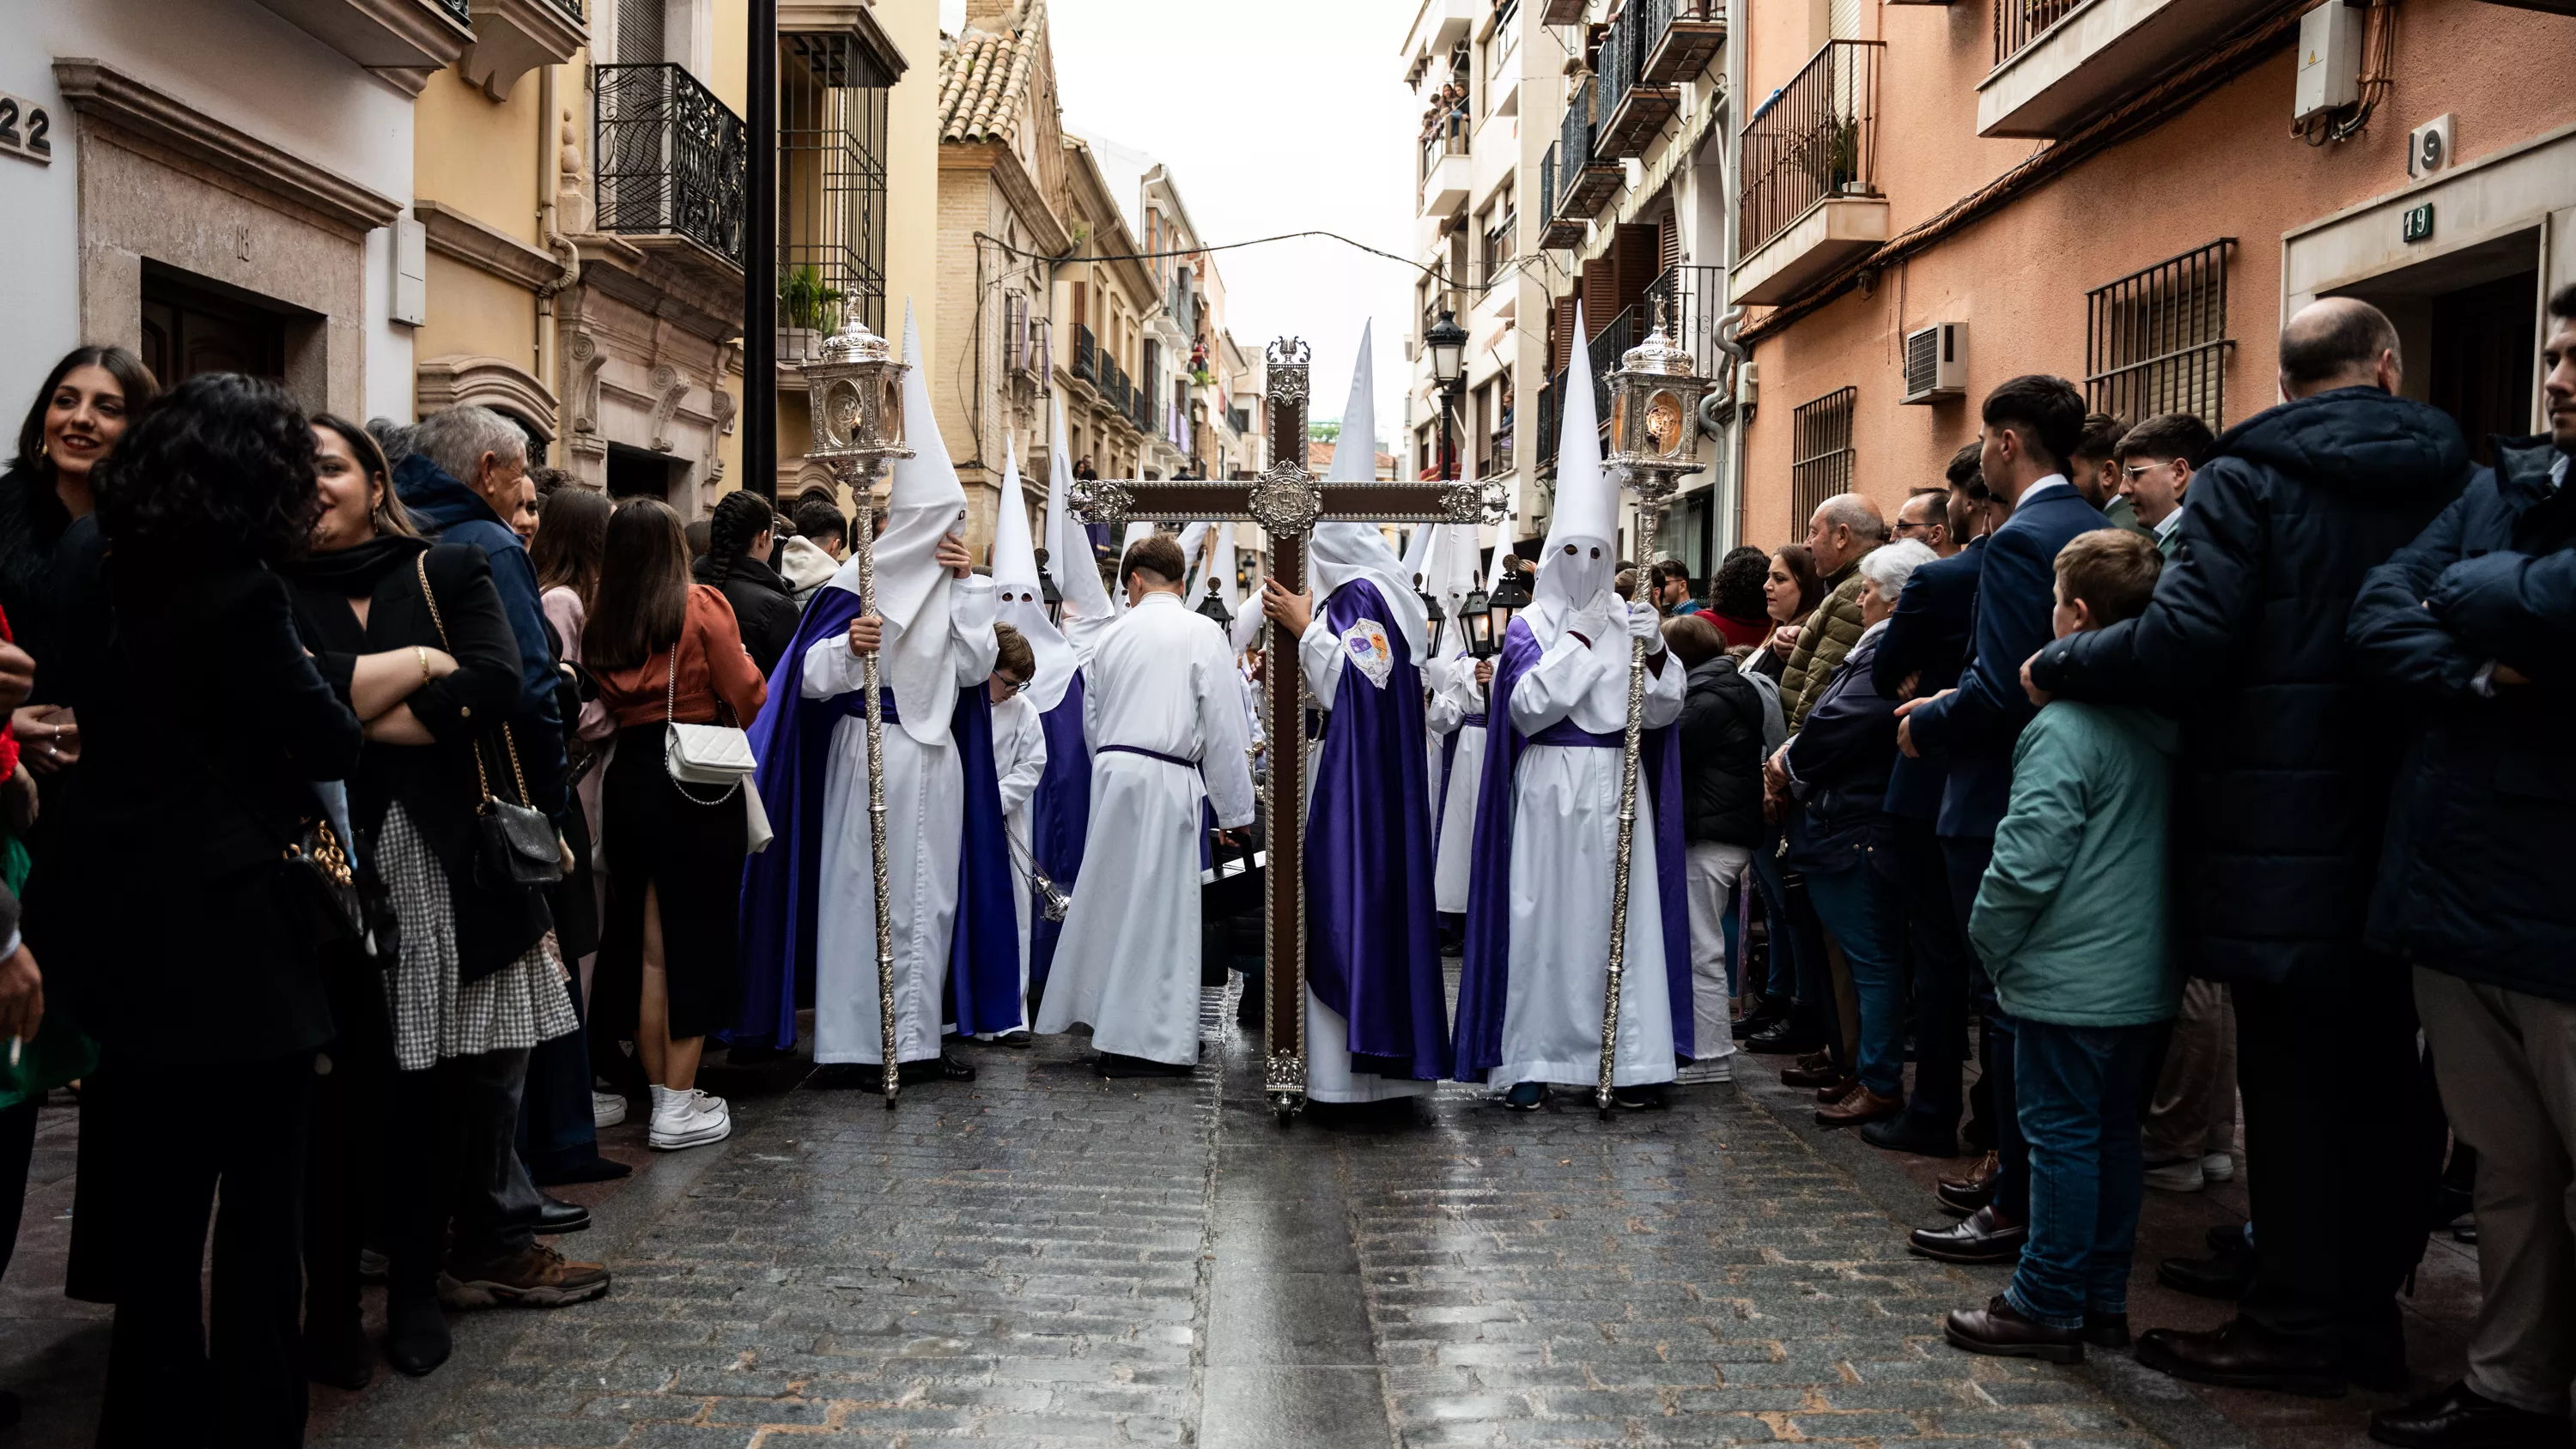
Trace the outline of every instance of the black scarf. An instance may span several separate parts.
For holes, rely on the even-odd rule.
[[[393,534],[379,534],[352,547],[328,552],[310,552],[284,565],[281,571],[296,582],[351,598],[371,595],[379,581],[391,570],[410,567],[415,557],[432,546],[427,539]]]

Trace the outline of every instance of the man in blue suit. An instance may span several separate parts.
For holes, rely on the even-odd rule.
[[[1864,1126],[1861,1136],[1877,1147],[1946,1158],[1956,1155],[1970,970],[1966,944],[1958,926],[1936,829],[1948,773],[1947,758],[1937,753],[1896,759],[1885,797],[1885,809],[1894,820],[1893,845],[1912,932],[1919,1052],[1912,1097],[1906,1114]],[[1947,496],[1928,494],[1929,501],[1946,504],[1941,514],[1947,535],[1968,540],[1965,549],[1915,570],[1906,583],[1874,656],[1873,683],[1880,697],[1897,701],[1926,699],[1956,686],[1968,654],[1989,497],[1980,472],[1982,445],[1973,441],[1961,448],[1946,467]],[[1991,1110],[1981,1090],[1978,1116],[1991,1131]],[[1900,533],[1915,503],[1900,512]],[[1980,1200],[1962,1204],[1972,1212]]]
[[[1992,852],[1994,834],[2008,802],[2015,742],[2036,711],[2020,681],[2020,664],[2052,639],[2055,555],[2074,536],[2106,525],[2101,513],[2073,487],[2064,470],[2085,423],[2084,398],[2071,382],[2050,375],[2024,375],[2006,381],[1987,396],[1982,407],[1981,472],[1991,497],[2010,514],[1991,535],[1979,566],[1970,659],[1956,688],[1900,706],[1899,749],[1908,756],[1946,752],[1950,765],[1936,828],[1961,932]],[[1981,988],[1985,1025],[1983,1058],[1992,1093],[1999,1164],[1990,1201],[1954,1228],[1915,1231],[1913,1249],[1947,1261],[2000,1262],[2017,1256],[2027,1235],[2027,1150],[2017,1126],[2011,1067],[2011,1024]]]

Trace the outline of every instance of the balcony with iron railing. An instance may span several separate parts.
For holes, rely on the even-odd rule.
[[[1598,67],[1594,80],[1594,114],[1599,122],[1594,140],[1596,152],[1611,159],[1640,155],[1679,107],[1680,91],[1678,83],[1648,79],[1643,72],[1650,6],[1642,0],[1632,0],[1610,21],[1598,53]]]
[[[1587,354],[1593,383],[1596,424],[1606,425],[1610,415],[1610,374],[1619,368],[1623,355],[1644,338],[1645,313],[1642,304],[1632,304],[1613,316],[1608,323],[1597,327],[1588,339]]]
[[[1074,327],[1074,341],[1073,376],[1078,379],[1098,386],[1100,353],[1099,354],[1094,333],[1086,324],[1076,323]]]
[[[1555,205],[1549,214],[1552,223],[1569,223],[1579,228],[1597,214],[1624,183],[1624,168],[1615,156],[1596,153],[1592,106],[1596,88],[1588,85],[1575,92],[1561,126],[1554,171]]]
[[[1875,180],[1877,75],[1883,42],[1836,39],[1823,47],[1795,77],[1756,109],[1743,131],[1738,211],[1739,263],[1730,280],[1730,301],[1775,306],[1830,276],[1842,265],[1887,241],[1889,207]]]
[[[1541,476],[1552,478],[1555,474],[1561,418],[1561,400],[1564,395],[1565,372],[1559,369],[1540,388],[1536,399],[1537,419],[1536,454],[1534,458],[1535,471]]]
[[[1714,377],[1720,356],[1714,332],[1726,309],[1723,267],[1681,264],[1667,270],[1646,287],[1644,306],[1647,325],[1660,325],[1671,342],[1689,352],[1700,375]]]
[[[594,149],[597,230],[628,237],[685,239],[739,269],[743,261],[747,156],[743,122],[688,71],[675,64],[593,66],[595,109]]]
[[[1991,137],[2055,137],[2101,114],[2192,55],[2212,47],[2273,8],[2253,0],[1989,0],[1993,6],[1994,68],[1978,85],[1978,134]]]
[[[1702,73],[1723,47],[1726,36],[1724,0],[1641,0],[1644,17],[1642,29],[1644,49],[1641,67],[1641,78],[1656,82],[1684,83]]]
[[[1470,140],[1470,122],[1462,111],[1440,119],[1421,139],[1419,149],[1418,216],[1446,217],[1464,203],[1472,186],[1472,162]]]

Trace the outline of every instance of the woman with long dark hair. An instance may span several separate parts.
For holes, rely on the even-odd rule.
[[[1764,838],[1754,851],[1752,872],[1761,897],[1768,929],[1769,969],[1762,1000],[1738,1028],[1746,1050],[1761,1054],[1807,1054],[1789,1069],[1807,1086],[1839,1084],[1840,1067],[1825,1060],[1827,1014],[1835,1009],[1824,942],[1801,877],[1789,870],[1782,856],[1787,811],[1794,803],[1766,789]],[[1801,629],[1828,592],[1805,544],[1788,544],[1773,553],[1763,586],[1767,614],[1776,626],[1747,662],[1747,669],[1777,683]]]
[[[546,496],[531,557],[558,662],[567,667],[571,682],[558,692],[558,714],[565,722],[566,753],[578,819],[567,823],[566,838],[574,851],[575,867],[558,891],[559,921],[588,905],[590,930],[580,933],[585,949],[570,950],[581,1000],[588,1001],[594,990],[598,924],[604,913],[605,872],[596,847],[600,838],[602,767],[615,727],[587,681],[582,639],[599,583],[612,504],[604,493],[567,483]],[[634,1063],[600,1033],[586,1032],[592,1077],[642,1085]],[[624,1122],[628,1111],[628,1094],[593,1089],[589,1095],[594,1131]]]
[[[638,498],[619,505],[609,523],[601,585],[585,631],[584,656],[619,732],[602,791],[609,906],[596,978],[594,1029],[606,1037],[633,1040],[651,1086],[650,1146],[667,1151],[719,1141],[730,1133],[729,1108],[694,1085],[705,1034],[732,1022],[735,1011],[739,887],[747,846],[745,804],[737,790],[683,789],[667,773],[664,745],[668,722],[746,724],[755,717],[767,693],[722,592],[689,580],[687,551],[677,515],[657,500]]]
[[[382,999],[338,1001],[345,1053],[361,1069],[381,1053],[389,1069],[388,1359],[408,1374],[428,1373],[450,1350],[438,1292],[441,1269],[455,1281],[451,1296],[554,1306],[607,1292],[609,1276],[598,1264],[572,1263],[534,1241],[542,1204],[516,1155],[517,1090],[531,1049],[577,1028],[541,890],[488,883],[476,869],[477,817],[487,793],[516,800],[516,742],[491,733],[519,697],[519,653],[481,549],[429,543],[415,534],[373,440],[358,426],[325,414],[314,422],[324,507],[309,554],[288,564],[302,637],[325,677],[364,723],[369,746],[349,783],[351,816],[364,860],[387,889],[399,926],[394,962],[372,973]],[[316,1376],[335,1383],[364,1382],[365,1355],[357,1334],[356,1221],[332,1219],[337,1229],[308,1292],[314,1306],[305,1330]]]
[[[125,1127],[109,1146],[116,1310],[100,1434],[102,1445],[300,1444],[307,1398],[297,1352],[304,1177],[317,1052],[334,1034],[298,846],[321,813],[315,783],[349,778],[359,766],[361,723],[304,650],[278,565],[303,552],[322,509],[312,428],[274,384],[226,373],[192,377],[139,416],[94,482],[113,620],[112,657],[82,697],[83,788],[65,885],[82,917],[77,948]],[[136,1108],[202,1100],[213,1083],[244,1109],[192,1114],[185,1130],[137,1131]],[[210,1326],[198,1290],[210,1210],[219,1198]]]
[[[775,513],[767,501],[745,489],[724,495],[710,519],[710,548],[692,569],[698,582],[718,587],[735,615],[743,645],[766,680],[795,636],[801,615],[789,586],[768,562],[775,534]]]
[[[1761,548],[1748,545],[1732,549],[1722,560],[1712,580],[1708,612],[1728,648],[1759,646],[1773,627],[1763,589],[1771,557]]]

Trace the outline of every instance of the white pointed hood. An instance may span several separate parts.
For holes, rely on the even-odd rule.
[[[1582,307],[1577,301],[1559,439],[1558,468],[1550,530],[1541,556],[1534,596],[1533,629],[1542,648],[1553,641],[1567,616],[1591,606],[1619,608],[1612,586],[1616,576],[1617,489],[1604,471],[1598,436],[1598,423]]]
[[[1445,523],[1432,526],[1438,531],[1425,569],[1425,591],[1438,601],[1449,624],[1445,634],[1448,647],[1443,652],[1453,656],[1466,651],[1467,637],[1461,621],[1467,597],[1478,585],[1478,557],[1475,525]]]
[[[1036,670],[1024,697],[1043,714],[1060,703],[1077,664],[1074,652],[1046,611],[1017,458],[1015,440],[1006,440],[1006,464],[990,562],[992,578],[997,590],[997,618],[1026,637],[1035,655]]]
[[[1363,577],[1373,581],[1410,648],[1409,657],[1418,665],[1427,653],[1427,613],[1411,582],[1411,572],[1395,554],[1378,525],[1352,522],[1326,522],[1316,525],[1309,544],[1310,572],[1318,609],[1341,585]],[[1375,482],[1376,469],[1371,324],[1364,325],[1350,393],[1324,486],[1328,497],[1334,484]]]
[[[911,364],[903,383],[903,427],[915,456],[895,462],[887,504],[888,523],[873,545],[875,612],[886,622],[880,673],[895,702],[905,732],[926,745],[947,739],[957,691],[949,651],[949,610],[953,579],[933,558],[941,536],[965,530],[966,498],[938,429],[928,390],[926,362],[911,304],[906,302],[902,359]],[[859,589],[855,554],[834,576],[834,584],[855,593]],[[861,500],[860,527],[867,526],[866,500]]]
[[[1221,594],[1234,616],[1229,639],[1237,655],[1259,646],[1261,629],[1265,619],[1257,598],[1247,598],[1238,582],[1239,561],[1234,522],[1220,524],[1212,574],[1221,584]]]
[[[1042,543],[1048,553],[1047,571],[1054,580],[1069,617],[1084,619],[1108,618],[1116,612],[1108,591],[1100,579],[1089,533],[1068,517],[1073,475],[1060,393],[1052,402],[1049,447],[1050,472]]]

